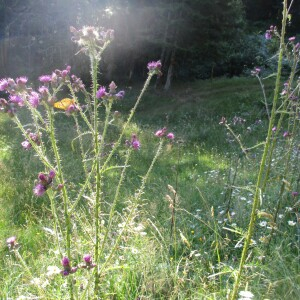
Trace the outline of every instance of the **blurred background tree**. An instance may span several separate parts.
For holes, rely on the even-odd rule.
[[[81,76],[87,84],[89,80],[88,60],[82,55],[74,56],[76,51],[70,40],[69,26],[73,26],[78,28],[84,25],[101,26],[115,29],[115,41],[104,56],[101,65],[103,84],[113,79],[129,85],[144,78],[147,71],[145,67],[148,61],[162,59],[164,75],[156,82],[156,87],[167,90],[172,86],[173,80],[190,80],[198,78],[210,78],[223,75],[230,76],[240,75],[248,69],[263,62],[268,56],[263,34],[270,24],[278,24],[281,17],[281,0],[116,0],[0,0],[0,77],[27,75],[33,80],[42,74],[46,74],[57,68],[62,69],[68,64],[72,66],[73,72]],[[299,27],[300,3],[296,1],[292,13],[292,21],[289,28],[290,34],[296,34]]]

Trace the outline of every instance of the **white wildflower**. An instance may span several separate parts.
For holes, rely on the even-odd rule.
[[[266,227],[267,223],[267,221],[262,221],[258,224],[262,227]]]
[[[240,291],[239,294],[240,298],[238,299],[249,300],[254,298],[254,294],[249,291]]]
[[[295,226],[296,224],[296,222],[290,220],[289,222],[288,220],[288,225],[291,226]]]
[[[48,277],[52,277],[58,274],[60,274],[61,270],[56,266],[49,266],[48,265],[47,270],[46,276]]]

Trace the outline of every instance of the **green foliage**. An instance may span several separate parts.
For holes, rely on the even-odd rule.
[[[25,102],[31,114],[19,113],[12,118],[25,137],[32,142],[25,129],[35,124],[35,129],[43,134],[40,144],[30,144],[34,149],[26,151],[20,147],[21,137],[11,125],[11,119],[1,114],[0,163],[0,229],[1,276],[0,298],[89,299],[95,297],[106,299],[234,299],[247,293],[256,297],[275,299],[296,298],[300,289],[298,260],[299,262],[299,105],[296,97],[299,93],[298,70],[299,54],[293,41],[284,41],[286,13],[284,13],[275,91],[272,77],[264,79],[259,68],[252,72],[253,78],[214,79],[211,72],[211,80],[197,81],[176,87],[172,93],[160,93],[155,89],[145,92],[156,70],[149,72],[147,81],[139,94],[140,87],[128,88],[128,100],[115,104],[114,82],[110,86],[110,93],[97,97],[97,68],[100,58],[95,48],[102,52],[107,44],[99,46],[97,38],[88,46],[92,67],[92,92],[85,91],[77,98],[71,86],[67,84],[77,106],[83,99],[88,106],[77,107],[77,114],[63,113],[54,110],[52,102],[43,102],[45,108],[37,110]],[[33,197],[34,174],[43,167],[57,170],[54,182],[47,179],[44,198]],[[234,52],[234,47],[227,51],[232,54],[224,64],[239,66],[246,57],[254,55],[251,48],[244,58],[244,50]],[[174,130],[177,138],[173,141],[160,139],[152,133],[165,126]],[[130,137],[134,131],[143,145],[139,151],[123,146],[125,137]],[[288,66],[289,78],[282,91],[281,69],[284,55]],[[72,267],[79,266],[75,273],[64,265],[65,276],[61,276],[61,258],[66,255],[70,258]],[[91,270],[82,260],[83,253],[93,253],[93,260],[97,265]],[[256,61],[261,60],[275,44],[266,43]],[[60,87],[51,82],[51,90],[55,97]],[[180,40],[177,35],[170,49],[174,50]],[[1,99],[2,111],[7,112],[7,104]],[[18,94],[30,91],[19,85]],[[17,245],[13,239],[5,241],[10,236],[17,236]],[[145,103],[137,107],[143,95]],[[247,46],[243,37],[240,47]],[[119,113],[112,113],[112,109],[118,109]],[[72,29],[78,35],[85,34]],[[129,118],[123,117],[129,110]],[[60,190],[57,185],[63,183]]]
[[[240,78],[224,79],[211,81],[199,81],[175,88],[174,95],[156,95],[151,90],[146,96],[129,130],[139,132],[142,148],[134,155],[122,195],[127,200],[131,190],[139,185],[138,175],[145,171],[151,160],[155,146],[153,132],[164,123],[164,117],[168,115],[168,127],[174,129],[178,142],[166,149],[153,172],[143,198],[143,206],[138,210],[136,220],[124,234],[121,244],[103,278],[103,298],[128,298],[145,297],[163,299],[223,298],[232,284],[231,268],[236,268],[241,249],[235,246],[242,240],[247,223],[252,197],[250,192],[256,177],[255,173],[259,162],[260,146],[252,151],[249,163],[244,157],[239,158],[239,147],[218,123],[223,114],[229,120],[238,115],[246,119],[246,124],[233,127],[241,134],[243,141],[248,148],[264,140],[265,124],[265,114],[260,103],[261,94],[255,79]],[[47,288],[48,299],[68,299],[64,278],[59,275],[49,277],[45,275],[49,266],[59,266],[60,256],[56,253],[54,236],[43,228],[52,228],[49,203],[39,201],[31,195],[34,178],[25,177],[28,159],[35,165],[37,161],[30,152],[24,152],[20,146],[21,136],[16,133],[9,120],[1,116],[3,144],[2,149],[10,145],[10,149],[2,163],[7,168],[1,174],[2,203],[1,210],[5,230],[1,230],[1,241],[12,235],[16,235],[21,245],[20,251],[32,272],[43,282],[49,281]],[[272,258],[260,258],[264,253],[268,229],[258,225],[251,257],[243,284],[247,284],[249,290],[255,294],[271,298],[283,298],[285,292],[293,297],[299,289],[296,264],[289,263],[298,258],[287,244],[274,242],[271,247]],[[1,249],[3,256],[2,265],[1,298],[36,295],[34,285],[25,284],[31,281],[3,243]],[[67,141],[59,146],[63,153],[68,153],[63,160],[67,165],[70,180],[82,172],[75,160],[80,159],[80,152],[72,150],[71,143],[75,129],[63,115],[58,115],[58,127],[66,129],[59,132],[61,139]],[[178,193],[176,225],[183,235],[177,234],[177,260],[170,248],[170,212],[169,203],[165,198],[166,194],[173,196],[166,184],[172,185]],[[78,211],[82,221],[75,229],[76,252],[84,253],[88,247],[82,235],[87,235],[91,220],[84,217],[84,211]],[[293,242],[294,228],[284,224],[293,217],[288,213],[284,213],[283,236],[278,233],[278,240],[284,239]],[[109,188],[105,197],[108,207],[119,171],[109,173],[107,184]],[[138,86],[116,109],[125,113],[131,105],[139,88]],[[18,174],[18,178],[26,178],[26,187],[8,189],[12,183],[10,177],[11,172]],[[275,205],[278,181],[274,181],[274,191],[270,189],[268,199],[270,210]],[[29,217],[26,222],[13,224],[11,220],[18,220],[18,210],[22,207],[30,208],[23,214]],[[269,98],[272,93],[272,79],[264,81]],[[77,275],[78,287],[81,282],[86,286],[85,275],[81,270]],[[281,150],[276,158],[280,173],[281,155],[285,151],[283,141]],[[120,213],[127,208],[127,204],[117,206]],[[74,263],[81,263],[81,257],[74,256]],[[230,203],[230,214],[224,213]],[[219,265],[216,248],[222,261]],[[258,119],[263,119],[261,124],[254,123]],[[114,240],[114,232],[108,239]],[[250,190],[241,188],[246,185]],[[211,214],[214,207],[214,218]],[[118,224],[123,222],[119,217]]]
[[[252,6],[252,2],[238,0],[188,1],[177,0],[135,1],[69,1],[48,3],[44,0],[37,3],[33,1],[12,1],[3,2],[0,11],[3,15],[0,33],[0,64],[2,76],[18,76],[22,73],[34,78],[38,77],[41,73],[50,72],[55,68],[67,63],[71,65],[87,84],[90,79],[87,59],[74,57],[72,45],[67,37],[69,26],[80,26],[92,24],[112,28],[116,31],[116,41],[110,48],[109,53],[105,54],[101,64],[101,71],[105,81],[122,81],[130,84],[146,75],[144,66],[150,60],[161,58],[163,62],[164,76],[161,81],[165,81],[173,49],[177,50],[174,62],[174,78],[181,79],[208,78],[223,75],[235,76],[241,74],[245,68],[251,68],[259,62],[257,56],[261,57],[260,42],[252,37],[248,37],[246,32],[264,32],[269,25],[269,21],[259,25],[254,31],[251,23],[247,24],[245,10],[265,13],[259,18],[266,18],[265,14],[269,14],[272,7],[276,12],[277,6],[268,2],[267,9],[258,9]],[[292,18],[292,25],[297,19],[295,9],[295,18]],[[265,5],[261,1],[256,5]],[[253,15],[249,13],[248,20]]]

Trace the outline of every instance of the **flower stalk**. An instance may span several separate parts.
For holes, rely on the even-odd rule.
[[[273,102],[270,118],[266,142],[264,146],[263,154],[261,160],[256,184],[255,193],[253,197],[253,201],[251,214],[247,232],[241,257],[239,267],[235,279],[233,290],[231,295],[231,299],[233,300],[237,299],[239,286],[248,252],[249,247],[253,233],[256,220],[256,211],[258,207],[263,183],[263,176],[265,172],[267,157],[269,152],[270,144],[271,146],[272,131],[275,121],[277,104],[279,97],[281,75],[283,56],[285,42],[284,41],[286,26],[287,19],[288,17],[287,0],[284,0],[283,5],[282,30],[281,28],[280,47],[278,61],[277,73],[274,93]]]

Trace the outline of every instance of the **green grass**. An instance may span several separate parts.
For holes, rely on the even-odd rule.
[[[235,115],[246,120],[244,124],[232,126],[247,149],[265,140],[267,120],[259,86],[254,78],[223,78],[210,81],[199,81],[177,86],[169,94],[150,89],[144,98],[126,135],[129,140],[132,132],[137,133],[141,142],[141,151],[134,152],[118,205],[114,229],[108,237],[111,242],[124,219],[128,202],[151,162],[157,146],[157,140],[152,133],[164,126],[176,134],[176,141],[166,146],[153,170],[135,219],[125,231],[119,247],[101,280],[103,299],[192,299],[224,299],[234,280],[232,271],[237,268],[241,250],[238,246],[248,225],[252,197],[261,150],[260,146],[249,152],[249,160],[243,155],[237,143],[219,122],[224,115],[230,122]],[[37,198],[33,196],[32,191],[38,172],[43,171],[41,164],[31,151],[21,150],[22,137],[9,118],[1,114],[0,125],[0,227],[1,253],[0,298],[35,295],[37,291],[24,269],[8,250],[5,241],[9,236],[16,235],[21,246],[20,251],[32,274],[43,281],[49,280],[46,299],[67,299],[64,279],[60,275],[48,280],[46,274],[48,265],[60,266],[60,256],[55,245],[55,239],[45,228],[53,228],[50,206],[47,197]],[[283,215],[282,225],[274,238],[267,255],[264,241],[270,233],[266,227],[257,226],[254,238],[256,243],[251,249],[242,286],[253,292],[258,299],[296,299],[300,289],[299,274],[299,247],[295,239],[295,227],[287,226],[287,221],[295,218],[283,207],[281,211]],[[70,194],[79,185],[83,171],[81,167],[77,141],[74,141],[74,151],[70,145],[76,135],[73,119],[59,113],[56,119],[58,126],[59,145]],[[80,218],[73,230],[73,241],[77,248],[73,250],[74,264],[81,261],[80,255],[90,249],[91,242],[86,239],[92,220],[85,214],[89,209],[88,201],[81,204],[76,213]],[[263,199],[266,212],[273,212],[280,183],[281,159],[286,147],[285,141],[280,140],[276,160],[277,166],[272,173],[270,187]],[[109,206],[118,180],[119,170],[111,170],[105,175],[104,213]],[[176,243],[171,235],[171,211],[165,194],[173,197],[168,185],[173,186],[178,196],[176,207]],[[139,87],[134,87],[115,108],[124,114],[118,122],[122,123],[134,101]],[[77,287],[83,284],[84,289],[88,285],[86,273],[81,270],[76,273]],[[270,79],[265,82],[268,98],[272,95],[273,83]],[[113,162],[122,165],[123,150],[116,153]],[[284,205],[292,206],[288,190],[285,195]],[[118,128],[112,127],[111,142],[118,133]],[[296,173],[298,160],[297,154],[293,159]],[[27,115],[22,113],[20,117],[29,123]],[[90,143],[87,136],[85,142]]]

